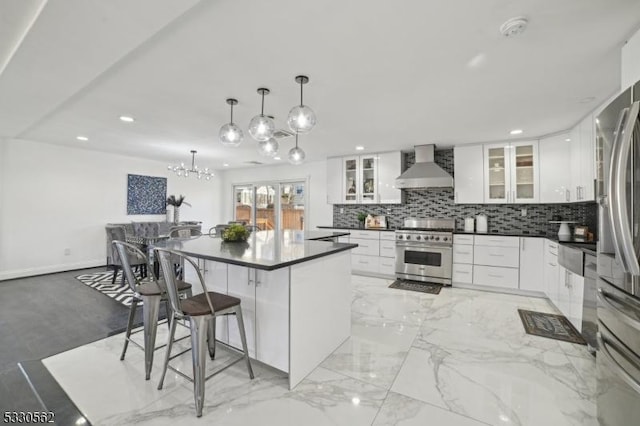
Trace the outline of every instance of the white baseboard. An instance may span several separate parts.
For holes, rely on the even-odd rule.
[[[105,262],[104,258],[99,260],[91,260],[79,262],[56,265],[50,265],[42,267],[29,268],[17,270],[0,271],[0,281],[46,274],[88,268],[105,266]]]

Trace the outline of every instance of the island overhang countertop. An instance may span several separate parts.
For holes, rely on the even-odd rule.
[[[168,240],[165,247],[192,257],[269,271],[289,266],[336,253],[352,249],[358,246],[357,244],[332,242],[322,240],[347,235],[347,232],[303,231],[286,230],[282,231],[260,231],[252,233],[247,242],[223,242],[220,238],[204,235],[196,238]]]

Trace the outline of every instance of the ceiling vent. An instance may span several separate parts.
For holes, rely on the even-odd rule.
[[[273,134],[273,137],[276,138],[281,139],[291,137],[295,134],[287,130],[281,129],[276,129]]]
[[[513,37],[518,35],[524,32],[528,24],[528,20],[524,17],[515,17],[508,20],[500,26],[500,32],[503,36],[508,37]]]
[[[246,161],[245,164],[258,165],[260,165],[265,164],[259,161],[251,160],[253,161]]]

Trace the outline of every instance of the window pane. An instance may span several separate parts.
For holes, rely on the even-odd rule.
[[[305,186],[304,182],[295,182],[293,183],[289,183],[281,184],[281,228],[287,230],[304,230],[305,193]]]
[[[274,206],[275,202],[276,188],[272,185],[260,185],[256,187],[256,226],[261,230],[271,230],[275,229],[275,210]]]
[[[253,195],[253,187],[249,186],[244,186],[242,187],[238,186],[234,188],[235,196],[235,214],[234,221],[242,221],[248,224],[253,225],[252,217]]]

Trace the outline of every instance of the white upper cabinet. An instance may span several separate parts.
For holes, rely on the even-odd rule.
[[[580,142],[581,150],[580,154],[581,160],[581,168],[579,190],[579,201],[595,201],[595,178],[596,174],[595,169],[595,127],[594,116],[590,114],[580,124]]]
[[[595,192],[594,188],[595,182],[595,129],[594,116],[590,114],[571,130],[571,150],[570,154],[571,160],[571,174],[570,201],[595,201]]]
[[[483,160],[483,148],[480,144],[475,146],[458,146],[454,147],[454,202],[460,204],[468,203],[471,204],[480,204],[484,202],[483,189],[484,181]]]
[[[401,151],[356,156],[327,158],[327,204],[389,204],[402,202],[402,191],[395,186],[395,180],[401,173]]]
[[[359,182],[360,175],[359,170],[359,157],[342,157],[342,164],[343,176],[342,180],[343,188],[342,195],[343,193],[342,203],[349,204],[354,204],[359,202],[358,189],[360,187]]]
[[[572,185],[572,176],[567,171],[571,165],[570,161],[571,139],[570,132],[557,135],[545,138],[539,139],[540,203],[565,203],[571,201],[570,196],[570,189]]]
[[[377,192],[378,172],[378,159],[376,154],[375,154],[360,156],[359,159],[359,188],[358,192],[360,196],[360,203],[365,204],[372,204],[378,202]]]
[[[343,176],[342,167],[343,163],[341,158],[327,158],[327,188],[326,186],[327,193],[327,204],[339,204],[342,202],[343,186],[342,180]]]
[[[538,176],[539,170],[538,141],[519,142],[484,145],[484,174],[485,180],[484,203],[537,203],[539,199],[539,185]]]
[[[402,171],[402,159],[400,150],[393,152],[387,152],[378,154],[378,181],[377,185],[378,197],[378,203],[385,204],[402,203],[402,193],[401,189],[396,188],[395,181]]]

